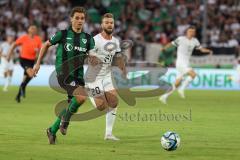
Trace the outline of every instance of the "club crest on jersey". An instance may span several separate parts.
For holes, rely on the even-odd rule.
[[[64,49],[67,51],[72,51],[73,47],[72,44],[68,43],[67,42],[64,46]]]
[[[53,34],[50,39],[51,40],[53,40],[55,38],[56,34]]]
[[[105,43],[104,50],[110,52],[116,49],[117,48],[117,44],[113,42],[108,42],[106,45]]]
[[[82,41],[85,45],[87,43],[87,39],[84,39],[83,37]]]

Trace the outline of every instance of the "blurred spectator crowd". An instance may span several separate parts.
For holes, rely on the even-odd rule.
[[[197,38],[202,41],[203,18],[204,12],[207,9],[207,13],[208,21],[206,31],[206,46],[211,47],[239,47],[240,39],[240,0],[207,0],[207,8],[203,6],[203,0],[117,0],[83,0],[79,1],[69,0],[1,0],[0,3],[0,41],[3,40],[6,34],[13,34],[17,37],[25,33],[29,24],[36,24],[40,30],[40,34],[45,41],[59,29],[65,29],[69,24],[69,12],[74,5],[81,5],[86,8],[88,13],[87,22],[84,27],[84,31],[94,35],[101,30],[100,27],[101,15],[107,12],[113,13],[115,17],[115,35],[122,39],[130,39],[134,41],[136,45],[133,49],[132,59],[145,60],[146,54],[145,49],[145,43],[154,43],[164,45],[180,35],[183,35],[186,28],[190,25],[195,25],[197,28]],[[54,61],[54,48],[45,60],[45,63],[52,64]]]

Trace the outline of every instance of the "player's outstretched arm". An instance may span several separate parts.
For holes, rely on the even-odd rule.
[[[169,48],[173,46],[172,43],[168,43],[168,44],[161,48],[161,51],[164,51]]]
[[[199,48],[199,50],[203,53],[207,53],[212,55],[213,53],[213,51],[209,49],[205,48]]]
[[[13,55],[13,51],[17,46],[18,45],[14,42],[11,46],[9,50],[7,56],[8,54],[7,59],[9,62],[10,60],[11,59]]]
[[[35,64],[33,69],[34,73],[34,75],[35,77],[38,72],[39,71],[41,62],[44,56],[48,49],[51,45],[52,44],[48,41],[46,41],[42,46],[40,50],[40,51],[36,64]]]

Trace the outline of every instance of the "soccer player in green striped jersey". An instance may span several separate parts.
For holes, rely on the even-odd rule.
[[[56,59],[55,66],[57,74],[58,84],[68,92],[68,96],[72,94],[72,88],[76,88],[76,86],[80,86],[84,87],[85,84],[83,74],[84,76],[84,71],[83,67],[84,59],[88,56],[88,52],[92,50],[95,45],[94,40],[92,36],[82,31],[83,26],[85,21],[86,13],[85,9],[82,7],[76,7],[72,9],[70,16],[71,21],[71,25],[68,29],[59,31],[55,34],[47,41],[43,45],[40,52],[36,65],[34,66],[34,70],[35,76],[40,68],[41,59],[42,60],[49,47],[53,45],[58,44],[56,55]],[[77,112],[78,108],[83,104],[87,97],[85,96],[88,94],[82,95],[75,95],[71,100],[67,109],[64,109],[51,127],[47,129],[47,134],[50,144],[55,144],[56,136],[57,131],[60,129],[60,132],[64,135],[66,135],[67,129],[70,119],[73,114]]]

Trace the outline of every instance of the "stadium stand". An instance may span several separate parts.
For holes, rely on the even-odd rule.
[[[163,65],[168,66],[174,65],[174,50],[161,54],[158,49],[172,40],[177,36],[182,35],[190,23],[197,27],[197,38],[202,42],[202,29],[204,5],[200,0],[193,3],[189,0],[133,0],[129,1],[125,0],[84,0],[79,2],[72,0],[44,0],[40,1],[36,0],[2,0],[0,3],[0,42],[4,39],[5,35],[14,33],[17,37],[25,33],[26,28],[31,24],[36,24],[40,29],[43,40],[46,40],[58,30],[67,28],[68,14],[72,6],[77,5],[82,5],[88,9],[88,19],[84,28],[86,32],[90,33],[94,35],[101,29],[99,24],[101,15],[107,12],[112,12],[116,19],[116,34],[121,39],[132,39],[135,43],[130,56],[132,62],[143,61],[149,60],[155,62],[160,61]],[[208,0],[207,6],[208,16],[208,21],[206,33],[207,39],[205,46],[212,48],[216,56],[228,55],[236,57],[239,55],[240,31],[240,0]],[[51,64],[54,62],[54,54],[50,54],[45,58],[44,63]],[[206,64],[204,63],[197,63],[196,57],[194,62],[198,64]],[[199,55],[197,52],[194,52],[195,57]],[[219,65],[214,63],[214,67]]]

